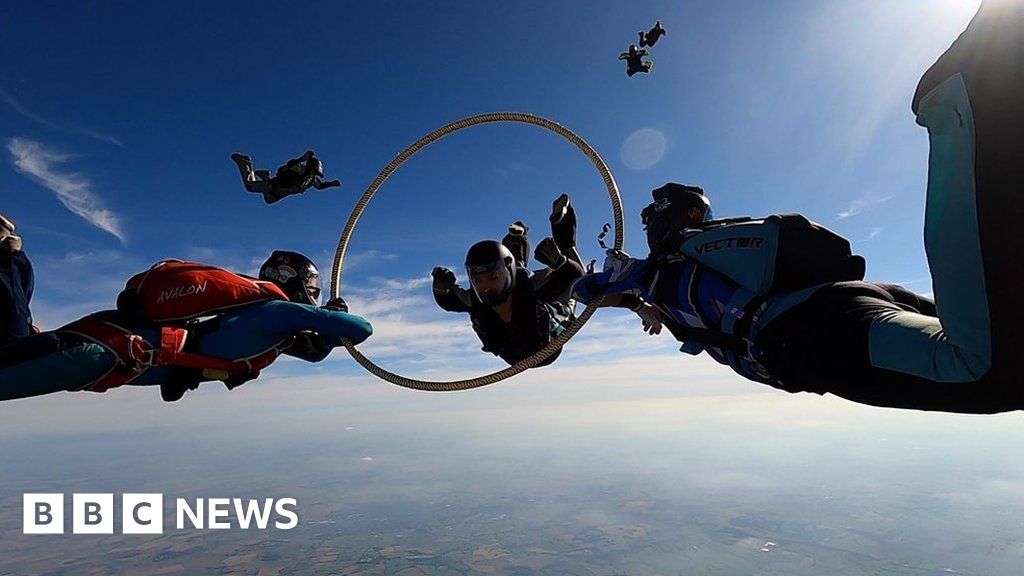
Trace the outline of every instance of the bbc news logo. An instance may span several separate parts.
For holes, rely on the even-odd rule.
[[[270,527],[287,531],[297,526],[296,500],[292,498],[253,500],[214,498],[191,500],[178,497],[175,501],[175,525],[178,530],[193,529],[230,529],[234,528],[266,530]],[[164,495],[157,493],[123,493],[121,497],[121,534],[162,534],[164,530]],[[114,534],[115,501],[113,493],[74,493],[71,506],[72,534]],[[63,534],[65,530],[65,495],[61,493],[34,493],[23,495],[23,534]],[[230,521],[233,515],[235,524]]]

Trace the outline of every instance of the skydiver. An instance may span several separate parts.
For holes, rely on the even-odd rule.
[[[627,76],[631,77],[637,73],[649,73],[653,66],[653,61],[643,61],[643,58],[649,54],[647,50],[641,50],[635,44],[631,44],[626,52],[619,54],[618,60],[627,60]]]
[[[250,157],[239,153],[232,154],[231,158],[238,166],[244,186],[250,192],[262,194],[267,204],[273,204],[288,196],[303,193],[311,187],[321,190],[341,186],[340,180],[323,181],[324,169],[321,161],[312,150],[307,150],[302,156],[292,159],[277,169],[276,175],[271,178],[269,170],[254,170]]]
[[[434,299],[445,311],[470,313],[473,328],[483,344],[483,350],[500,357],[511,365],[535,353],[555,338],[574,317],[573,307],[568,298],[568,290],[572,283],[584,274],[584,267],[576,245],[576,215],[568,196],[564,194],[554,201],[550,217],[551,235],[540,242],[534,253],[535,259],[548,267],[533,274],[527,269],[529,249],[528,228],[520,221],[514,223],[502,241],[484,240],[473,245],[467,253],[465,264],[470,282],[470,290],[460,287],[452,270],[438,266],[432,271]],[[551,364],[559,354],[560,350],[545,360],[541,365]]]
[[[187,353],[247,366],[246,370],[229,375],[218,375],[193,367],[184,367],[170,363],[143,364],[147,356],[124,358],[111,347],[83,337],[77,330],[66,327],[19,339],[0,347],[0,400],[23,398],[63,391],[105,391],[104,379],[116,371],[139,370],[138,376],[127,383],[142,386],[159,386],[164,401],[174,401],[203,381],[222,380],[230,390],[258,375],[260,368],[276,360],[278,354],[286,354],[311,362],[321,361],[345,338],[358,343],[372,335],[372,327],[365,319],[349,313],[344,300],[337,298],[320,307],[319,274],[310,260],[299,253],[275,251],[260,270],[260,278],[278,286],[288,299],[255,302],[231,308],[207,319],[187,324],[189,335],[185,342]],[[120,310],[100,312],[102,320],[125,328],[150,346],[161,346],[161,326]]]
[[[861,281],[832,281],[762,296],[722,273],[725,259],[712,268],[708,257],[699,262],[700,250],[686,251],[686,238],[705,223],[687,218],[695,198],[678,184],[654,191],[654,202],[642,212],[650,255],[642,260],[611,252],[603,272],[580,278],[572,294],[583,301],[605,295],[603,305],[622,305],[627,298],[641,298],[656,307],[669,330],[684,344],[680,351],[696,354],[705,351],[746,378],[790,392],[828,393],[873,406],[965,413],[992,413],[1024,409],[1024,390],[1020,377],[1019,351],[1023,346],[1024,307],[1019,306],[1020,258],[1024,245],[1019,223],[1024,220],[1024,204],[1020,200],[1022,173],[1024,110],[1013,104],[1024,100],[1024,74],[1014,63],[1024,61],[1024,3],[1019,0],[985,0],[965,31],[921,78],[911,104],[917,123],[929,129],[930,149],[925,212],[925,243],[936,300],[894,286]],[[697,245],[721,255],[753,254],[767,239],[734,234],[720,242]],[[800,270],[746,268],[747,274],[789,274]],[[804,256],[817,247],[797,241]]]
[[[639,40],[639,47],[653,47],[661,37],[667,33],[659,19],[654,26],[646,33],[642,31],[638,32]]]
[[[23,250],[23,239],[15,233],[15,222],[0,213],[0,345],[33,334],[32,319],[29,306],[34,287],[34,273],[32,264]]]

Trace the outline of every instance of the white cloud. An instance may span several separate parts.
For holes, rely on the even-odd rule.
[[[345,270],[347,271],[360,266],[370,263],[374,263],[382,261],[393,261],[397,259],[397,254],[385,252],[378,250],[372,249],[361,252],[346,255],[344,260]]]
[[[866,237],[860,240],[860,242],[866,242],[871,240],[876,237],[883,232],[883,227],[873,227],[869,232]]]
[[[69,128],[56,123],[33,112],[24,106],[10,94],[0,89],[0,101],[4,102],[13,110],[19,114],[39,124],[56,131],[63,132],[68,132],[80,134],[96,140],[109,143],[123,148],[124,144],[114,137],[109,135],[92,130],[81,128]]]
[[[847,209],[837,214],[837,219],[845,219],[859,214],[872,207],[886,202],[893,198],[893,195],[887,195],[883,196],[868,192],[861,197],[850,202]]]
[[[498,174],[505,178],[507,178],[512,175],[531,171],[531,167],[524,163],[517,161],[512,161],[508,167],[497,169]]]
[[[54,192],[65,207],[97,227],[115,236],[123,243],[126,238],[121,226],[121,219],[116,213],[103,207],[101,199],[92,192],[92,183],[81,174],[59,170],[59,166],[72,157],[49,149],[37,142],[21,138],[13,138],[8,141],[8,149],[18,170]]]

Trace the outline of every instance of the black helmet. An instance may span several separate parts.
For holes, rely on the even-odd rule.
[[[651,253],[657,255],[666,250],[672,250],[679,232],[687,228],[694,228],[712,218],[711,203],[700,187],[672,183],[668,183],[652,191],[654,201],[642,211],[641,216]]]
[[[311,157],[311,158],[307,160],[307,172],[313,176],[324,177],[324,169],[323,164],[321,160],[315,157]]]
[[[486,305],[495,306],[502,304],[508,297],[515,285],[516,271],[515,258],[509,249],[498,241],[486,240],[474,244],[467,253],[465,264],[472,288],[478,299]]]
[[[321,289],[319,282],[319,273],[314,263],[308,257],[296,252],[275,250],[268,259],[261,267],[259,273],[259,279],[272,282],[282,289],[291,301],[304,304],[319,305]]]

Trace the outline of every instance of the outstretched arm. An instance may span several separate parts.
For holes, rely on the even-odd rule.
[[[432,289],[436,303],[443,309],[450,312],[469,312],[472,308],[472,294],[467,290],[462,288],[457,284],[455,275],[452,270],[442,267],[435,267],[432,271]]]
[[[604,296],[603,306],[635,307],[637,302],[649,284],[653,271],[647,260],[635,259],[620,251],[609,250],[602,271],[585,275],[572,285],[572,297],[583,302],[588,302],[598,297]]]
[[[217,328],[203,335],[198,342],[198,353],[225,359],[247,358],[267,350],[292,336],[304,331],[314,332],[327,347],[339,346],[341,337],[359,344],[372,334],[372,326],[360,316],[309,305],[283,301],[271,301],[246,306],[238,310],[223,314],[219,318]]]
[[[472,301],[470,291],[456,284],[448,291],[444,293],[434,292],[435,302],[443,309],[450,312],[469,312],[472,308]]]
[[[564,262],[552,271],[544,278],[543,283],[535,288],[535,293],[538,299],[542,301],[553,301],[570,289],[575,281],[584,276],[584,271],[580,264],[568,258],[564,258]]]
[[[311,186],[318,190],[322,190],[333,187],[340,187],[342,183],[338,180],[324,181],[319,178],[313,178]]]

